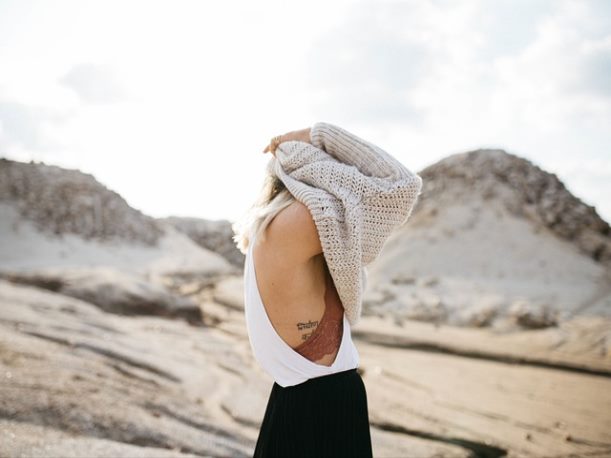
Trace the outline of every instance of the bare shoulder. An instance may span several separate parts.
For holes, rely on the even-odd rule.
[[[305,262],[322,252],[322,248],[317,228],[310,211],[307,206],[299,201],[295,201],[278,213],[269,226],[267,232],[270,241],[276,249],[288,257],[288,261],[294,263],[300,263]]]

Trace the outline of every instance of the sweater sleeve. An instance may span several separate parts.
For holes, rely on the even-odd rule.
[[[406,167],[398,160],[382,149],[337,126],[319,121],[310,130],[310,142],[292,140],[279,144],[275,155],[268,164],[268,172],[279,177],[294,196],[307,205],[317,225],[325,254],[335,268],[334,278],[346,277],[348,286],[340,290],[340,295],[349,307],[359,303],[358,290],[366,281],[366,276],[358,270],[375,260],[391,232],[408,220],[423,186],[421,177]],[[364,277],[356,281],[357,274]]]
[[[317,122],[311,128],[310,134],[311,142],[316,147],[324,150],[331,155],[342,162],[356,166],[360,172],[371,177],[384,179],[389,182],[393,182],[406,179],[414,179],[416,176],[400,162],[384,150],[373,144],[338,126],[324,122]]]
[[[409,209],[408,215],[402,221],[406,219],[421,192],[423,183],[422,178],[404,165],[397,159],[381,148],[336,125],[324,122],[317,122],[312,126],[310,134],[312,145],[325,151],[339,161],[356,167],[360,173],[367,178],[361,197],[370,203],[375,204],[378,199],[396,199],[405,209]]]

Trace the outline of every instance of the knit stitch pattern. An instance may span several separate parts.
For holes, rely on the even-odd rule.
[[[423,179],[384,150],[336,125],[324,122],[316,122],[311,129],[311,144],[299,141],[287,141],[279,144],[267,167],[268,172],[277,175],[294,197],[308,207],[317,228],[325,258],[350,324],[357,324],[362,314],[362,300],[367,280],[366,266],[378,256],[386,241],[393,231],[407,222],[422,190]]]

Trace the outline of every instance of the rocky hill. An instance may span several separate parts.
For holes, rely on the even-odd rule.
[[[562,182],[555,174],[544,171],[537,165],[526,159],[499,149],[480,149],[472,151],[455,154],[427,167],[420,172],[426,187],[420,207],[422,211],[430,211],[439,201],[450,202],[466,198],[478,196],[499,204],[515,216],[527,219],[537,226],[545,227],[558,236],[571,242],[594,260],[611,266],[611,228],[608,222],[604,221],[596,211],[595,207],[588,205],[570,193]]]
[[[172,216],[164,218],[160,218],[157,220],[170,224],[180,231],[186,234],[199,245],[207,249],[215,252],[221,255],[236,267],[243,268],[245,257],[237,248],[232,238],[233,232],[230,221],[226,220],[221,220],[215,221],[192,217],[183,217]]]
[[[536,328],[556,325],[559,321],[582,314],[611,316],[611,235],[609,224],[600,218],[595,209],[572,195],[558,178],[529,161],[501,150],[482,149],[449,156],[419,172],[424,182],[422,195],[409,221],[389,238],[380,255],[369,267],[370,285],[365,297],[365,313],[394,316],[397,320],[412,319],[459,325]]]
[[[66,296],[82,299],[109,312],[128,315],[143,314],[185,318],[191,322],[202,322],[199,304],[175,292],[186,281],[195,280],[199,288],[206,288],[217,278],[239,271],[221,256],[200,246],[170,224],[154,219],[131,207],[122,196],[100,184],[91,174],[42,163],[29,163],[0,159],[0,277],[15,283],[37,286]]]
[[[68,169],[42,162],[34,162],[26,163],[0,158],[0,202],[10,203],[16,208],[21,219],[32,222],[38,231],[52,235],[75,234],[87,240],[95,239],[103,241],[118,240],[154,245],[164,233],[163,228],[151,217],[129,206],[125,199],[99,182],[91,175],[75,169]],[[19,220],[15,220],[15,224],[19,224]]]

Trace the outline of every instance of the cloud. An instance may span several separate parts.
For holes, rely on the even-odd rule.
[[[492,59],[507,55],[514,55],[522,51],[537,39],[538,28],[542,21],[552,15],[559,1],[554,0],[499,0],[491,1],[487,0],[479,3],[478,7],[474,14],[470,25],[476,29],[481,36],[477,48],[477,56],[479,60]]]
[[[424,125],[430,120],[446,117],[441,111],[459,109],[469,119],[468,111],[486,113],[493,101],[505,104],[505,110],[514,112],[514,119],[530,120],[535,111],[556,113],[552,122],[568,122],[573,111],[590,112],[594,103],[586,97],[611,96],[611,26],[610,3],[542,0],[512,0],[457,2],[436,0],[427,2],[360,2],[347,11],[341,24],[330,30],[314,42],[307,56],[306,77],[307,87],[315,94],[310,101],[315,109],[347,119],[375,123],[392,122]]]
[[[514,104],[508,103],[508,107],[530,122],[545,127],[545,132],[562,132],[565,136],[578,133],[585,134],[586,123],[593,125],[611,125],[611,32],[601,33],[601,20],[597,18],[602,13],[593,7],[596,3],[566,1],[558,3],[559,7],[539,24],[536,38],[531,44],[515,55],[499,57],[494,63],[497,80],[497,93],[503,92],[513,96]]]
[[[595,95],[601,95],[607,97],[611,97],[611,35],[604,40],[601,40],[585,47],[582,57],[581,66],[583,89],[590,92]]]
[[[410,28],[410,24],[397,22],[397,18],[410,18],[403,4],[376,4],[368,2],[359,4],[349,11],[340,25],[317,38],[306,55],[306,87],[315,94],[311,101],[314,106],[323,110],[327,116],[338,116],[344,119],[368,121],[374,119],[379,122],[396,121],[418,122],[421,117],[418,107],[410,103],[409,93],[430,70],[431,54],[430,46],[425,37],[418,33],[423,27],[418,26],[416,18],[412,18],[414,28]],[[412,32],[405,33],[406,28]]]
[[[393,122],[421,126],[431,117],[435,117],[439,102],[454,103],[454,98],[446,97],[445,92],[467,94],[487,92],[498,87],[499,81],[492,64],[494,59],[507,55],[513,55],[525,49],[536,40],[539,23],[553,12],[553,0],[542,0],[538,2],[512,0],[457,2],[437,0],[433,1],[384,2],[365,1],[354,4],[346,13],[339,25],[318,38],[309,50],[306,63],[306,82],[308,89],[317,94],[310,100],[314,109],[340,117],[344,120],[383,123]],[[443,95],[442,101],[435,96],[438,87]],[[457,96],[462,106],[463,96]]]
[[[50,153],[58,156],[66,146],[62,128],[71,120],[75,119],[87,105],[108,104],[124,100],[126,95],[118,83],[110,66],[86,63],[81,63],[72,67],[68,72],[56,79],[52,78],[35,80],[35,91],[46,91],[50,98],[33,103],[24,100],[23,87],[7,84],[0,93],[0,153],[5,154],[9,152],[17,156],[25,156],[29,154]],[[71,103],[67,92],[59,90],[61,86],[70,88],[77,96],[81,103]]]
[[[65,116],[47,108],[28,105],[22,103],[6,100],[0,100],[0,152],[4,153],[16,148],[21,150],[46,152],[54,150],[58,145],[49,135],[47,129],[50,124],[61,122]]]
[[[67,73],[58,79],[60,83],[73,90],[84,102],[93,104],[112,103],[124,99],[126,95],[117,80],[111,67],[107,65],[88,63],[81,63],[71,68]]]

